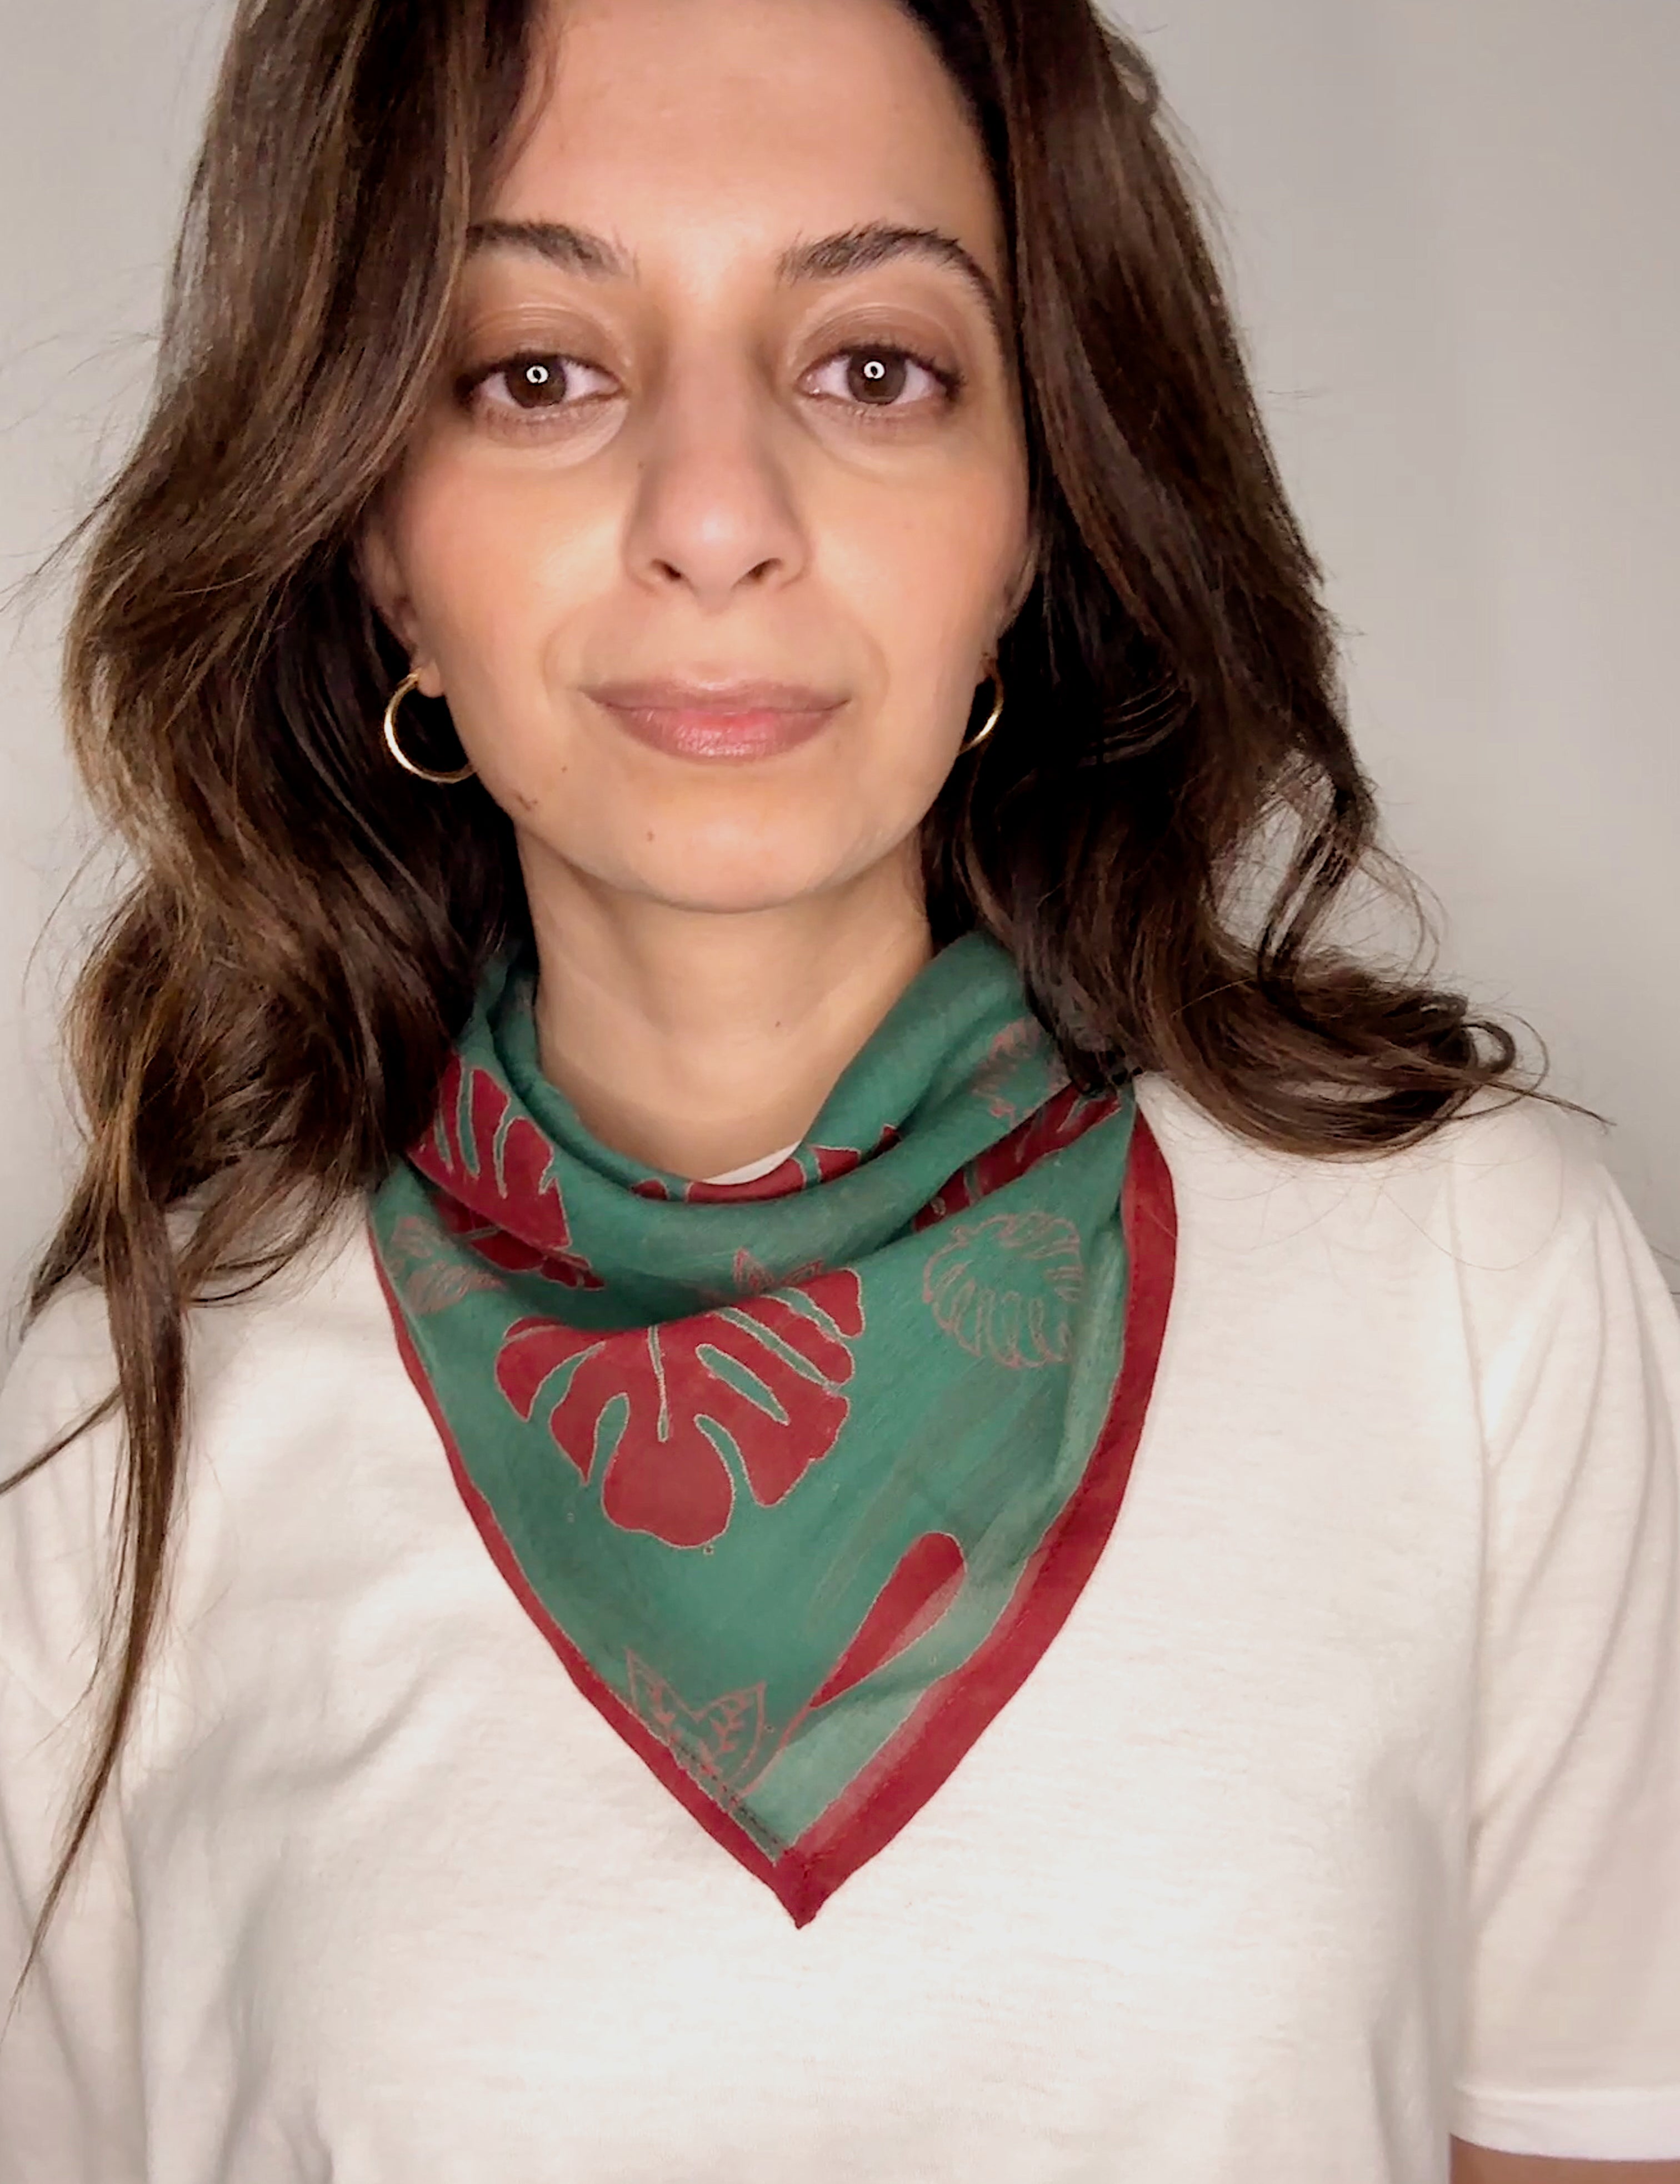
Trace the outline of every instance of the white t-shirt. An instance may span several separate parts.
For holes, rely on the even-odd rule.
[[[167,1624],[114,1800],[0,2051],[0,2179],[26,2184],[1443,2184],[1450,2133],[1512,2150],[1610,2159],[1680,2155],[1680,1319],[1587,1124],[1535,1106],[1481,1111],[1408,1151],[1356,1166],[1270,1153],[1230,1136],[1157,1077],[1139,1089],[1173,1175],[1181,1233],[1177,1281],[1154,1392],[1125,1503],[1099,1566],[1045,1655],[932,1798],[804,1927],[684,1809],[579,1692],[492,1563],[400,1359],[358,1223],[275,1288],[201,1315],[194,1334],[189,1483]],[[113,1436],[97,1430],[0,1504],[0,1978],[8,1986],[47,1875],[85,1723],[72,1722],[103,1588]],[[107,1378],[102,1305],[66,1293],[29,1337],[0,1403],[0,1467],[9,1472]]]

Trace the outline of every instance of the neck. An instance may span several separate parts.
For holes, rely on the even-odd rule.
[[[838,1078],[932,954],[926,913],[907,858],[876,869],[839,889],[768,910],[731,913],[687,910],[611,893],[570,868],[526,873],[537,952],[537,1032],[542,1071],[572,1101],[587,1128],[611,1150],[693,1179],[732,1171],[802,1139]]]

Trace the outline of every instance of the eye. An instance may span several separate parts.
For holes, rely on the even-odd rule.
[[[577,408],[577,396],[600,393],[587,385],[590,374],[610,384],[610,375],[580,359],[554,353],[526,353],[498,360],[465,376],[458,384],[458,393],[464,404],[509,417]]]
[[[948,408],[963,383],[962,374],[898,343],[871,342],[837,350],[807,376],[830,382],[816,388],[819,396],[850,410],[859,422],[897,424],[931,408]],[[614,389],[611,375],[579,358],[556,352],[525,352],[485,365],[456,381],[456,394],[464,409],[481,411],[514,426],[579,410]]]
[[[827,375],[831,384],[820,390],[826,398],[838,401],[862,413],[874,413],[893,422],[931,404],[935,407],[948,406],[962,383],[961,374],[898,343],[872,343],[840,349],[815,369],[816,374]]]

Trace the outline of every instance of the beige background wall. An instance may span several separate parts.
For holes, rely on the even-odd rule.
[[[1356,735],[1387,800],[1390,838],[1439,898],[1443,970],[1494,1008],[1521,1012],[1548,1041],[1556,1087],[1612,1118],[1605,1154],[1680,1286],[1680,751],[1673,682],[1680,597],[1677,246],[1680,6],[1656,0],[1154,0],[1140,30],[1222,203],[1233,272],[1268,415],[1345,629]],[[0,592],[23,576],[115,459],[142,395],[164,254],[223,15],[203,0],[0,0]],[[0,1303],[8,1306],[64,1189],[70,1136],[52,1053],[52,1011],[99,883],[96,874],[41,936],[88,843],[62,760],[51,690],[58,602],[0,616]]]

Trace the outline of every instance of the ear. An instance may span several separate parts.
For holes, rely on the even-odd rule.
[[[384,508],[376,499],[355,537],[353,559],[357,576],[378,614],[410,655],[413,671],[420,675],[422,694],[437,698],[442,694],[442,678],[423,645],[418,615],[390,537]]]

